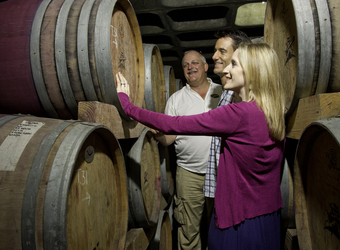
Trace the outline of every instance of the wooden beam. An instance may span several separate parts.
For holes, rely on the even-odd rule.
[[[127,233],[126,241],[125,250],[145,250],[147,249],[149,245],[149,241],[148,238],[147,238],[143,228],[132,228],[134,229],[130,229]]]

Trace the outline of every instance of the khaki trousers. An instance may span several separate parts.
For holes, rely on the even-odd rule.
[[[178,231],[178,249],[189,250],[197,249],[198,250],[202,249],[202,242],[203,244],[203,249],[207,243],[209,223],[210,221],[207,220],[205,198],[203,192],[203,187],[205,176],[205,174],[200,174],[191,172],[177,166],[176,177],[176,194],[174,197],[175,201],[174,216],[179,224]],[[204,226],[204,230],[200,230],[202,225]],[[210,210],[212,210],[212,203]]]

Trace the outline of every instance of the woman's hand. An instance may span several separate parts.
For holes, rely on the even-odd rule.
[[[127,81],[123,75],[119,72],[116,75],[116,87],[117,93],[120,92],[122,92],[128,95],[129,97],[130,95],[130,88],[128,83],[127,82]]]

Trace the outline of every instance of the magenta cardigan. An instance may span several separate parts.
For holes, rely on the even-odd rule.
[[[145,110],[135,106],[129,102],[129,97],[123,93],[118,93],[119,97],[126,114],[145,125],[167,134],[222,136],[220,159],[217,176],[217,182],[215,200],[215,209],[216,215],[215,219],[216,227],[222,229],[236,225],[247,219],[274,212],[282,208],[282,202],[280,186],[280,171],[283,158],[285,140],[278,142],[271,139],[264,114],[257,106],[255,102],[243,102],[226,105],[202,114],[187,116],[178,116],[174,117]]]

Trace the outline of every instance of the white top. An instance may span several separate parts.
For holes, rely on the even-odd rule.
[[[217,107],[219,101],[222,93],[222,86],[212,82],[211,78],[207,78],[210,84],[209,89],[204,99],[196,92],[190,88],[190,85],[188,84],[180,90],[171,95],[167,102],[165,110],[165,114],[173,116],[193,115],[206,112]],[[174,143],[177,156],[177,165],[189,171],[199,173],[206,173],[208,162],[211,140],[211,136],[189,136],[177,135]]]

